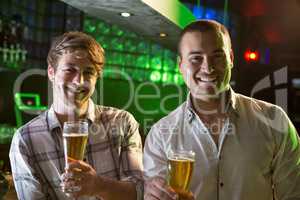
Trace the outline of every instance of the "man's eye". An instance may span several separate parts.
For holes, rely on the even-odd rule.
[[[220,58],[224,58],[226,56],[223,54],[215,54],[214,57],[215,58],[219,59]]]
[[[84,71],[84,74],[89,76],[93,76],[97,73],[94,71]]]
[[[74,69],[70,68],[66,68],[62,70],[67,73],[71,73],[75,71]]]
[[[190,62],[193,63],[198,63],[202,61],[204,59],[201,57],[192,57],[191,59],[190,57]]]

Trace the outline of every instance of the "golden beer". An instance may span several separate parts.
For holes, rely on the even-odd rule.
[[[181,152],[179,153],[175,153],[171,156],[169,156],[168,161],[168,184],[179,194],[189,192],[189,188],[193,172],[195,159],[194,158],[194,152]]]
[[[88,134],[86,133],[70,133],[66,134],[63,134],[64,141],[65,155],[66,158],[71,158],[77,160],[83,160],[84,155],[88,137]]]

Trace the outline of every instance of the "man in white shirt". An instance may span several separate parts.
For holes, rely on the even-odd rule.
[[[238,94],[233,91],[229,85],[234,58],[229,34],[227,29],[216,21],[208,20],[199,20],[188,25],[182,32],[178,47],[180,59],[179,66],[186,84],[190,92],[186,101],[180,106],[153,126],[147,137],[144,149],[145,191],[144,196],[146,200],[160,199],[165,200],[177,199],[178,195],[166,183],[168,154],[172,149],[183,149],[195,151],[195,160],[193,173],[190,185],[190,190],[196,200],[271,200],[275,199],[286,200],[300,199],[300,152],[299,137],[296,130],[286,114],[281,108],[275,105]],[[192,197],[184,198],[179,199],[192,199]]]

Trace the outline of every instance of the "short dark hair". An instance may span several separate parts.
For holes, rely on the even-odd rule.
[[[87,51],[89,58],[94,65],[95,63],[95,68],[99,76],[102,73],[104,64],[104,50],[98,42],[92,37],[82,32],[74,31],[73,32],[69,32],[65,33],[62,35],[55,38],[52,43],[50,49],[48,53],[47,60],[48,65],[52,66],[52,67],[56,68],[58,63],[59,58],[62,56],[65,50],[71,51],[71,52],[78,49],[82,49]]]
[[[223,25],[216,21],[212,20],[197,20],[187,25],[182,31],[179,38],[178,47],[178,53],[181,57],[181,42],[184,35],[189,32],[199,32],[214,31],[217,33],[221,33],[226,37],[229,44],[229,47],[231,47],[231,40],[230,35],[227,28]]]

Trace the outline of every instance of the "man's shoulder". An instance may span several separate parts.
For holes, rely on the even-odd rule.
[[[134,119],[133,115],[129,112],[128,111],[113,107],[108,106],[96,105],[95,106],[96,112],[98,113],[98,117],[101,117],[102,119],[109,120],[113,120],[130,119],[128,120]]]
[[[17,134],[21,134],[19,135],[21,136],[33,133],[39,132],[43,132],[48,130],[48,127],[46,118],[47,111],[45,111],[28,122],[22,126],[17,130]]]
[[[28,146],[34,139],[35,141],[36,136],[41,135],[41,132],[43,136],[44,134],[44,133],[48,132],[48,127],[46,117],[47,111],[45,111],[28,122],[19,128],[18,128],[13,137],[11,144],[11,150],[9,151],[13,152],[15,148],[19,148],[21,144],[24,145]],[[42,135],[41,137],[37,137],[39,138],[43,138]]]
[[[246,96],[238,93],[234,94],[236,95],[238,102],[239,105],[251,112],[253,111],[255,112],[259,112],[264,113],[270,115],[272,115],[278,112],[284,113],[284,110],[279,106],[266,101],[257,99],[252,97]]]

